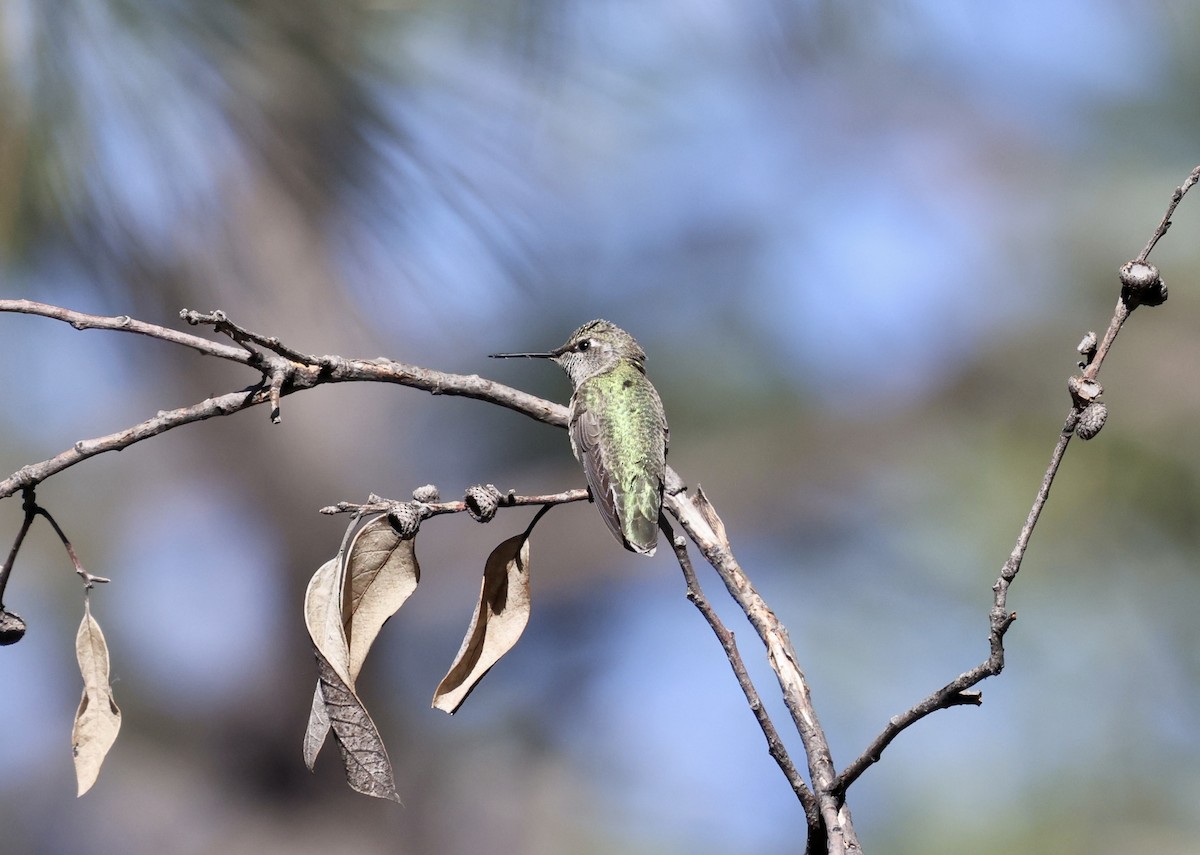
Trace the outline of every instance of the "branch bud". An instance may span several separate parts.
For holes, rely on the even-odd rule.
[[[1096,436],[1104,426],[1107,416],[1107,408],[1105,404],[1100,402],[1092,402],[1086,406],[1080,414],[1075,427],[1075,433],[1081,440],[1090,440]]]
[[[417,488],[413,492],[413,499],[418,502],[425,503],[434,503],[440,501],[440,493],[437,487],[431,483]]]
[[[1102,394],[1103,390],[1101,384],[1096,381],[1077,376],[1071,376],[1068,381],[1068,389],[1075,404],[1081,408],[1087,406]]]
[[[1085,358],[1079,364],[1080,369],[1084,369],[1091,363],[1095,356],[1098,345],[1098,339],[1097,334],[1093,331],[1089,331],[1083,338],[1077,347],[1077,351]]]
[[[474,485],[468,488],[465,495],[465,503],[469,514],[477,521],[483,523],[490,522],[496,512],[502,498],[502,493],[493,485]]]
[[[1167,288],[1160,276],[1157,266],[1141,261],[1130,261],[1121,267],[1119,276],[1122,286],[1122,299],[1132,308],[1138,305],[1158,306],[1167,300]]]
[[[0,647],[14,644],[22,639],[26,631],[26,625],[23,619],[17,615],[0,606]]]
[[[421,509],[417,504],[410,502],[398,502],[393,504],[388,513],[389,519],[403,539],[413,538],[417,532],[423,516]]]

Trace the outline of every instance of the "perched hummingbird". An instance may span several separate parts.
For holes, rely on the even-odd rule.
[[[628,333],[605,320],[594,320],[577,329],[563,346],[548,352],[490,354],[494,358],[524,357],[552,359],[566,371],[574,387],[570,403],[569,433],[574,456],[582,463],[591,494],[607,526],[628,550],[652,556],[656,548],[669,432],[661,400],[644,371],[645,352]]]

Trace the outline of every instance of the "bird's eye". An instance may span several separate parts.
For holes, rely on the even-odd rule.
[[[590,340],[585,340],[578,343],[577,350],[580,352],[584,352],[589,349],[591,344]]]

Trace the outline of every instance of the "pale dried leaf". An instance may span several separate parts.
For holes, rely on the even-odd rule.
[[[348,671],[352,684],[356,681],[368,652],[383,625],[404,603],[417,587],[420,571],[415,552],[415,537],[402,538],[391,524],[387,515],[380,515],[369,521],[359,530],[350,548],[344,584],[342,616],[349,647]]]
[[[513,647],[520,637],[528,621],[530,610],[528,567],[529,557],[529,542],[526,532],[506,540],[494,549],[487,559],[481,590],[481,597],[462,645],[448,673],[436,689],[432,706],[452,714],[460,707],[475,686],[499,659]]]
[[[327,717],[342,758],[347,782],[355,791],[374,797],[400,802],[395,786],[391,763],[377,729],[358,697],[325,658],[318,653],[317,660],[320,680],[318,690],[323,699]]]
[[[358,792],[399,802],[390,761],[376,727],[355,692],[349,672],[349,649],[342,619],[342,592],[345,575],[340,556],[323,564],[311,579],[305,597],[305,613],[306,625],[313,642],[319,677],[303,745],[305,761],[311,769],[330,729],[342,757],[348,784]]]
[[[324,743],[331,726],[319,680],[315,690],[308,723],[303,742],[303,752],[306,765],[311,772],[314,768],[317,756]]]
[[[698,484],[697,489],[691,500],[693,504],[708,524],[716,536],[719,543],[727,550],[730,546],[724,524],[718,515],[715,509]]]
[[[349,650],[341,615],[341,592],[343,585],[344,571],[339,555],[323,564],[311,578],[305,597],[305,614],[306,626],[315,647],[341,675],[348,685],[352,682],[349,677]]]
[[[340,597],[343,575],[341,553],[320,567],[312,577],[305,594],[305,621],[319,664],[322,660],[336,673],[340,670],[342,679],[349,683],[348,665],[349,653],[341,618]],[[303,744],[305,760],[311,771],[330,727],[329,717],[324,708],[324,700],[318,682]]]
[[[106,642],[99,625],[90,614],[90,606],[85,599],[85,613],[77,634],[76,643],[77,658],[84,684],[83,694],[75,718],[72,741],[79,796],[87,792],[95,783],[106,755],[114,743],[120,728],[121,714],[113,699],[109,679],[109,656]]]

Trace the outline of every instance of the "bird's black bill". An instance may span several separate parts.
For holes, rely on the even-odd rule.
[[[489,358],[556,358],[559,354],[552,352],[522,352],[520,353],[503,353],[489,354]]]

